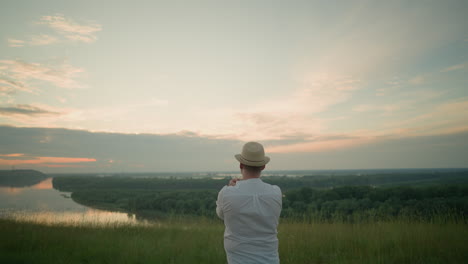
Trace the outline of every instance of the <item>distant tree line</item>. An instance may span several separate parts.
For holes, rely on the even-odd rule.
[[[468,212],[468,186],[442,185],[417,188],[408,186],[378,188],[367,186],[346,186],[328,189],[315,189],[307,187],[284,192],[282,218],[313,220],[318,221],[372,221],[398,219],[425,220],[438,219],[452,220],[456,219],[466,221]],[[217,191],[210,190],[186,191],[155,191],[143,189],[120,190],[112,189],[106,190],[80,190],[72,193],[72,197],[76,202],[93,207],[110,210],[115,210],[134,213],[138,216],[152,216],[161,217],[171,214],[177,214],[215,217]]]
[[[378,188],[367,186],[346,186],[323,190],[319,190],[306,187],[296,190],[287,191],[283,199],[282,217],[288,217],[327,221],[325,220],[355,221],[400,219],[423,220],[437,219],[442,220],[456,220],[468,221],[468,185],[437,185],[439,186],[417,187],[402,186],[396,187]]]
[[[342,186],[400,186],[404,185],[413,186],[425,186],[443,184],[468,184],[468,170],[463,171],[457,171],[426,173],[405,173],[365,175],[305,176],[299,177],[274,176],[262,177],[262,180],[268,183],[280,186],[283,191],[305,187],[316,188],[334,188]],[[223,179],[201,178],[138,178],[124,177],[68,176],[60,176],[53,179],[53,185],[55,189],[71,192],[79,190],[101,189],[113,189],[168,190],[219,190],[230,180],[230,176]]]
[[[38,171],[34,170],[0,170],[0,186],[17,187],[22,187],[31,186],[40,182],[48,178],[48,176]]]
[[[72,199],[77,202],[84,205],[96,208],[114,211],[119,211],[136,214],[139,217],[163,217],[176,214],[180,215],[203,216],[213,217],[215,214],[217,192],[213,191],[158,191],[136,190],[125,191],[117,190],[80,190],[72,193]]]

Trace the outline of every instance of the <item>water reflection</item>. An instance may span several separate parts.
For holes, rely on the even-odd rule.
[[[18,194],[26,190],[34,189],[41,190],[49,190],[53,189],[52,180],[54,178],[47,178],[47,179],[36,184],[31,186],[23,187],[0,187],[0,193],[3,192],[8,193],[13,195]]]
[[[30,211],[12,211],[3,215],[2,218],[11,219],[18,221],[34,222],[44,224],[55,224],[78,225],[96,225],[119,224],[129,224],[133,225],[140,224],[146,224],[147,222],[138,221],[135,216],[124,213],[103,211],[94,209],[88,209],[87,211],[81,212],[71,212],[37,211],[38,212]]]
[[[50,178],[31,186],[22,188],[16,187],[0,187],[0,218],[14,219],[20,221],[29,221],[47,224],[55,224],[53,223],[78,225],[85,224],[135,224],[148,223],[138,219],[132,214],[117,212],[112,212],[94,209],[78,204],[69,198],[71,193],[56,191],[52,186],[52,178]]]

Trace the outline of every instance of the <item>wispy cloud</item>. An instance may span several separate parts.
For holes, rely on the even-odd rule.
[[[2,84],[15,90],[31,92],[38,91],[39,89],[35,87],[38,83],[43,82],[54,85],[61,88],[78,88],[83,87],[75,79],[79,74],[84,72],[84,69],[75,67],[65,62],[58,65],[46,65],[38,63],[32,63],[19,60],[0,60],[0,85]]]
[[[56,36],[44,34],[33,35],[22,39],[10,38],[7,39],[9,48],[10,47],[39,46],[48,45],[67,41],[87,43],[91,43],[97,40],[96,33],[102,30],[102,26],[94,22],[83,22],[79,23],[70,18],[66,18],[63,14],[57,14],[52,16],[42,16],[35,24],[43,25],[47,26],[56,32],[58,35]]]
[[[409,83],[415,85],[419,85],[423,84],[426,80],[425,80],[424,76],[420,75],[421,76],[417,76],[409,80]]]
[[[293,144],[289,144],[269,147],[265,150],[268,152],[271,153],[289,153],[312,152],[325,152],[335,150],[341,150],[361,145],[370,143],[376,141],[376,138],[372,137],[356,137],[354,138],[334,139],[316,140]]]
[[[36,35],[32,36],[30,41],[28,43],[33,46],[38,46],[47,45],[59,42],[59,39],[56,37],[45,34],[39,34],[41,35]]]
[[[31,93],[35,93],[37,92],[37,88],[31,87],[29,87],[22,81],[7,79],[6,79],[8,75],[8,71],[6,70],[4,71],[0,70],[0,87],[1,91],[6,92],[4,93],[12,94],[16,92],[17,91],[23,91]]]
[[[49,164],[68,164],[74,160],[60,159],[60,157],[85,159],[76,161],[83,161],[75,164],[89,165],[88,171],[121,171],[122,169],[151,170],[165,171],[172,170],[184,171],[191,170],[203,171],[208,169],[217,170],[228,167],[236,162],[232,155],[240,150],[243,142],[228,140],[218,140],[192,135],[164,135],[142,134],[106,133],[94,133],[84,130],[58,129],[44,128],[8,127],[0,125],[0,154],[5,155],[19,153],[24,153],[23,157],[2,157],[5,161],[0,165],[0,169],[8,168],[13,165],[6,159],[25,159],[26,155],[31,160],[41,157],[53,157],[53,159],[41,159]],[[95,159],[96,162],[87,162],[87,159]],[[211,163],[205,162],[209,155]],[[146,168],[135,168],[142,165]],[[22,167],[35,167],[31,165]],[[226,157],[231,157],[227,162]],[[134,154],[128,155],[129,151]]]
[[[267,151],[277,153],[316,152],[325,152],[345,149],[392,139],[414,137],[448,135],[458,133],[464,133],[468,131],[468,110],[468,98],[462,98],[454,101],[444,102],[431,106],[427,111],[417,115],[412,114],[406,117],[403,111],[413,108],[414,105],[421,105],[425,101],[440,96],[441,92],[421,91],[406,92],[414,95],[408,98],[418,98],[393,103],[395,104],[368,104],[356,106],[352,109],[356,112],[382,112],[385,114],[397,112],[402,115],[398,121],[383,120],[382,126],[370,130],[360,131],[353,131],[335,138],[326,137],[327,133],[322,132],[317,134],[319,136],[310,136],[304,135],[298,142],[286,143],[282,144],[280,139],[277,144],[271,144]]]
[[[389,131],[393,130],[397,128],[402,131],[404,136],[417,136],[438,135],[455,133],[468,131],[468,119],[468,98],[460,98],[453,101],[443,102],[436,105],[426,112],[415,116],[410,116],[406,118],[392,122],[388,121],[385,125],[385,129]]]
[[[67,121],[70,114],[74,113],[77,109],[62,107],[57,107],[40,103],[33,103],[31,104],[0,104],[0,120],[9,124],[20,126],[54,127],[59,127],[62,123]]]
[[[33,156],[29,156],[22,154],[12,154],[0,155],[0,166],[6,166],[29,165],[35,165],[41,167],[75,167],[77,163],[85,163],[96,162],[96,159],[92,158],[60,157],[51,157]],[[7,159],[3,157],[9,157]]]
[[[441,72],[448,72],[460,70],[466,68],[467,64],[465,63],[461,64],[459,64],[448,67],[441,70]]]
[[[248,104],[241,108],[235,108],[229,105],[214,108],[210,105],[188,105],[183,111],[175,101],[172,105],[166,100],[158,98],[139,102],[134,104],[126,104],[115,106],[103,106],[92,109],[77,109],[64,116],[62,125],[73,128],[68,125],[86,122],[86,128],[95,131],[118,131],[128,133],[154,133],[161,134],[176,133],[182,130],[191,131],[201,135],[217,138],[244,140],[275,140],[287,138],[291,135],[315,135],[323,132],[327,129],[328,123],[342,117],[319,117],[320,113],[329,110],[336,105],[348,101],[360,87],[360,81],[348,76],[322,74],[303,77],[297,84],[297,89],[289,93],[271,98],[266,97],[255,99],[255,103]]]
[[[20,157],[24,155],[25,154],[19,153],[13,153],[11,154],[0,154],[0,157]]]
[[[360,105],[354,106],[352,110],[356,112],[370,112],[368,111],[377,112],[382,112],[389,113],[397,111],[401,109],[402,105],[394,104],[382,104],[384,105],[378,104],[380,105],[374,104],[364,104]]]
[[[89,43],[96,41],[97,39],[96,33],[102,30],[102,26],[98,24],[93,22],[89,22],[82,24],[80,24],[69,18],[67,18],[62,14],[57,14],[53,16],[43,16],[38,23],[46,25],[53,29],[70,40],[75,41]]]
[[[26,41],[17,39],[9,38],[6,40],[8,41],[8,45],[11,47],[23,47],[25,44],[25,42]]]
[[[315,134],[323,131],[326,127],[327,120],[323,118],[319,118],[317,114],[328,110],[335,105],[348,101],[351,97],[353,92],[360,88],[360,80],[347,76],[327,73],[325,74],[317,74],[306,76],[298,80],[299,86],[293,93],[287,96],[261,101],[249,108],[242,111],[237,111],[232,114],[233,118],[238,120],[233,123],[243,123],[239,125],[245,129],[235,138],[247,140],[254,136],[263,140],[272,139],[282,139],[283,135],[294,134]],[[255,135],[252,135],[251,131],[256,131]]]
[[[19,105],[7,106],[0,106],[0,115],[4,116],[19,115],[33,116],[42,115],[59,115],[60,113],[47,110],[46,109],[31,105],[21,104],[17,104]]]

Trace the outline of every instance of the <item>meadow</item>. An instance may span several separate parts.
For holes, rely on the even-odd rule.
[[[281,263],[330,263],[400,263],[467,263],[468,256],[468,171],[419,174],[390,174],[355,176],[268,177],[264,180],[277,185],[283,190],[283,209],[278,230],[279,248]],[[58,176],[53,179],[53,187],[60,191],[72,192],[71,197],[75,202],[91,207],[127,213],[142,221],[121,223],[91,223],[82,221],[62,223],[42,222],[38,219],[0,220],[0,263],[204,263],[227,263],[223,245],[223,222],[215,216],[215,201],[217,192],[229,179],[153,178],[70,176]]]
[[[226,263],[223,245],[223,223],[218,219],[201,217],[188,219],[180,217],[157,223],[132,225],[115,224],[95,225],[72,224],[50,225],[38,223],[17,222],[12,220],[0,220],[0,263]],[[468,226],[465,221],[434,222],[397,220],[382,222],[353,223],[339,222],[311,222],[283,219],[279,227],[280,255],[281,263],[374,263],[465,263],[468,259]]]

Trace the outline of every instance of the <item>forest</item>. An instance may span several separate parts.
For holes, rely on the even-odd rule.
[[[33,185],[38,183],[44,180],[49,176],[41,172],[34,170],[0,170],[0,186],[15,187],[24,187]]]
[[[392,220],[397,219],[428,220],[457,220],[466,221],[468,212],[468,172],[446,172],[426,175],[418,174],[390,174],[359,176],[315,176],[293,177],[265,177],[263,181],[280,186],[283,191],[283,204],[282,217],[312,221],[342,221],[346,222]],[[72,192],[71,198],[81,204],[96,208],[119,211],[135,214],[138,218],[162,218],[173,215],[182,215],[215,217],[215,204],[217,193],[227,182],[229,178],[221,179],[201,178],[201,179],[104,177],[82,176],[68,177],[54,177],[53,182],[54,188],[63,191]]]

